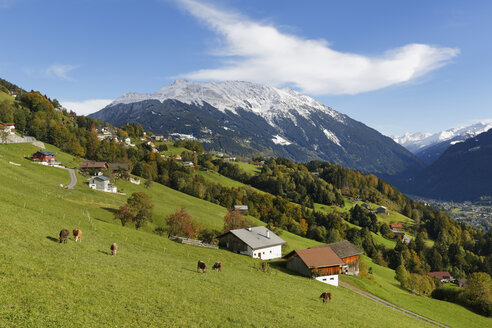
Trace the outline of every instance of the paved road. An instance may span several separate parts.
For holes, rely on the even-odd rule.
[[[413,312],[407,310],[398,306],[367,292],[357,288],[344,282],[339,281],[339,285],[355,292],[382,305],[393,309],[402,313],[406,315],[427,323],[440,327],[445,328],[450,328],[450,327],[428,318],[422,316]]]
[[[70,177],[71,181],[70,184],[65,187],[65,188],[70,189],[74,189],[74,188],[77,183],[77,178],[74,169],[67,169],[69,172]]]

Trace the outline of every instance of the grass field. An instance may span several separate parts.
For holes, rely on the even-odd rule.
[[[384,326],[413,327],[426,325],[370,301],[346,289],[333,287],[274,268],[272,274],[257,272],[253,266],[260,261],[223,250],[208,249],[178,244],[157,235],[121,226],[111,221],[112,213],[106,208],[114,208],[125,201],[127,196],[108,194],[91,190],[80,181],[73,192],[59,187],[66,184],[70,181],[65,170],[32,164],[22,156],[34,152],[32,145],[0,145],[0,203],[2,208],[0,221],[0,327],[7,327],[222,327],[327,327],[367,327]],[[198,200],[192,201],[182,194],[174,200],[171,190],[164,191],[155,184],[148,190],[140,186],[121,185],[129,193],[131,187],[149,192],[156,203],[188,202],[202,215],[194,214],[212,227],[223,219],[214,215],[225,211]],[[57,237],[61,228],[82,228],[84,241],[76,244],[71,237],[68,244],[58,244]],[[221,260],[224,265],[223,272],[196,273],[196,263],[199,259],[209,264]],[[317,244],[284,232],[281,237],[296,245],[304,247]],[[328,305],[323,305],[318,298],[320,292],[329,290],[335,297]],[[117,257],[109,257],[109,247],[112,242],[120,244]],[[58,152],[57,160],[72,162],[71,156]],[[156,216],[163,216],[162,212],[168,205],[156,205]],[[167,210],[171,212],[181,204],[175,203]],[[9,160],[22,165],[10,165]]]
[[[427,297],[419,296],[414,295],[400,288],[399,282],[394,278],[395,274],[393,270],[374,264],[371,259],[366,256],[362,255],[361,260],[365,263],[368,268],[372,266],[374,281],[353,276],[341,276],[342,280],[367,291],[388,301],[424,316],[453,327],[492,327],[492,319],[475,314],[463,307],[453,303],[438,300]]]
[[[4,92],[0,91],[0,101],[9,100],[7,101],[13,102],[15,98],[8,94]],[[7,121],[6,123],[8,123]]]

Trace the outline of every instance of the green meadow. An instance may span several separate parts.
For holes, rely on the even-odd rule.
[[[178,244],[150,232],[152,225],[138,231],[130,227],[123,227],[112,219],[114,209],[123,204],[131,192],[143,191],[151,195],[155,205],[155,225],[182,206],[205,227],[221,228],[225,208],[185,195],[155,183],[149,188],[120,181],[116,184],[126,195],[109,194],[89,189],[81,175],[75,190],[67,190],[59,186],[69,184],[69,176],[66,170],[33,164],[24,157],[38,150],[30,144],[12,145],[0,145],[0,206],[0,327],[310,327],[425,327],[429,325],[371,301],[342,287],[334,287],[290,273],[277,263],[271,262],[272,274],[255,270],[260,261],[227,251]],[[375,282],[358,278],[351,279],[362,287],[378,289],[380,284],[391,287],[392,270],[372,265],[376,278]],[[461,327],[487,326],[490,321],[458,307],[463,319],[453,322],[448,318],[436,319],[452,326]],[[58,243],[58,233],[63,227],[71,230],[77,227],[83,231],[82,242],[76,244],[71,236],[66,244]],[[284,232],[280,235],[294,248],[308,247],[319,243]],[[411,294],[402,291],[400,305],[415,311],[432,312],[424,307],[412,309]],[[76,163],[72,157],[48,145],[48,150],[57,152],[57,160],[69,165]],[[205,261],[209,267],[207,274],[196,273],[197,260]],[[323,305],[318,296],[324,291],[333,292],[333,300]],[[438,313],[457,311],[456,306],[442,301]],[[214,261],[221,261],[224,267],[221,273],[209,270]],[[429,309],[439,303],[426,297],[420,299]],[[119,244],[118,255],[110,256],[109,247],[114,242]],[[394,286],[387,293],[394,293],[398,287]],[[22,165],[11,165],[9,161]]]

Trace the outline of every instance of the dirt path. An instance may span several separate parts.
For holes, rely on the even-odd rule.
[[[446,328],[450,328],[450,327],[438,322],[420,315],[405,309],[401,307],[384,300],[372,294],[357,288],[344,282],[339,281],[339,285],[355,292],[384,306],[386,306],[402,313],[406,315],[433,325],[440,327]]]
[[[65,187],[65,188],[70,189],[74,189],[74,188],[77,183],[77,178],[74,169],[67,169],[69,172],[71,181],[70,184]]]

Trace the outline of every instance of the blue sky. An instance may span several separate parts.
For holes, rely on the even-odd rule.
[[[323,103],[388,135],[400,135],[406,132],[434,132],[492,118],[492,43],[489,38],[492,27],[492,1],[337,1],[213,0],[207,1],[185,0],[90,0],[70,1],[0,0],[0,28],[3,32],[0,50],[0,76],[28,90],[39,90],[80,113],[96,109],[127,92],[153,92],[179,78],[201,81],[246,80],[280,87],[288,86],[314,97]]]

